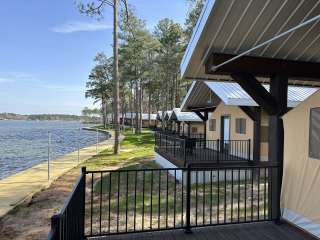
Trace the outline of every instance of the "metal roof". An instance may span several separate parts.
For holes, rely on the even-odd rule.
[[[136,114],[137,113],[132,113],[129,112],[125,113],[125,118],[127,119],[131,119],[131,115],[134,118]],[[142,113],[142,120],[149,120],[149,114],[147,113]],[[156,120],[157,114],[150,114],[150,120]],[[122,114],[119,116],[122,117]]]
[[[181,112],[181,109],[179,108],[175,108],[177,109],[174,109],[169,120],[183,122],[202,122],[202,121],[196,113],[192,112]]]
[[[258,106],[258,104],[248,95],[246,91],[242,89],[238,83],[230,82],[222,82],[205,81],[193,83],[186,96],[181,107],[182,110],[187,110],[191,106],[202,106],[208,102],[208,99],[204,99],[203,96],[210,96],[214,99],[211,104],[212,106],[216,106],[220,103],[220,99],[225,105],[242,106]],[[288,86],[288,107],[295,107],[301,102],[305,100],[314,93],[320,89],[320,88],[314,87]],[[269,84],[262,84],[268,92],[269,90]],[[215,98],[213,96],[219,97],[219,101]]]
[[[187,48],[180,66],[182,77],[194,79],[232,80],[230,76],[214,75],[205,74],[204,64],[209,54],[213,52],[238,55],[304,22],[320,14],[320,0],[243,0],[239,1],[235,0],[207,0],[204,7]],[[276,40],[271,43],[248,54],[250,56],[311,62],[320,62],[320,21],[316,21],[308,25]],[[301,79],[289,79],[289,84],[320,84],[316,82],[305,82]],[[268,81],[268,78],[259,78],[260,81]]]

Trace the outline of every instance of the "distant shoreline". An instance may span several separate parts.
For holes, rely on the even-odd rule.
[[[100,117],[93,117],[83,116],[64,114],[27,114],[29,115],[10,113],[0,113],[0,119],[1,121],[12,120],[39,121],[78,121],[92,123],[100,123],[101,121]]]

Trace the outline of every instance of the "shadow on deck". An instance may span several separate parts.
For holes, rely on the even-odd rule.
[[[122,240],[135,239],[140,240],[155,239],[164,240],[162,239],[171,240],[240,240],[308,240],[313,240],[317,239],[297,228],[285,223],[277,225],[272,222],[265,222],[261,223],[257,223],[243,224],[219,226],[196,228],[192,230],[192,234],[187,234],[182,230],[172,230],[157,232],[143,233],[127,234],[114,236],[91,238],[89,239],[102,240]]]

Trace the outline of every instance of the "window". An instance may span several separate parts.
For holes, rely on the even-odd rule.
[[[314,108],[310,110],[310,117],[309,136],[309,157],[317,159],[320,159],[320,147],[319,149],[320,143],[320,107],[318,108]]]
[[[216,119],[210,119],[209,122],[209,131],[216,131]]]
[[[192,127],[191,130],[192,133],[197,133],[197,128],[196,127]]]
[[[237,118],[236,121],[236,133],[241,134],[245,134],[246,132],[246,119],[244,118]]]

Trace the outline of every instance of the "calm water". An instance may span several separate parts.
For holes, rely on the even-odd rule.
[[[28,168],[48,159],[48,132],[51,133],[51,149],[50,154],[52,159],[70,152],[76,151],[79,145],[81,148],[95,144],[97,140],[97,136],[95,132],[83,130],[79,130],[80,128],[89,125],[84,125],[78,122],[64,121],[13,121],[0,121],[0,179],[4,178],[18,172]],[[103,141],[108,137],[104,134],[101,133],[98,135],[99,141]]]

